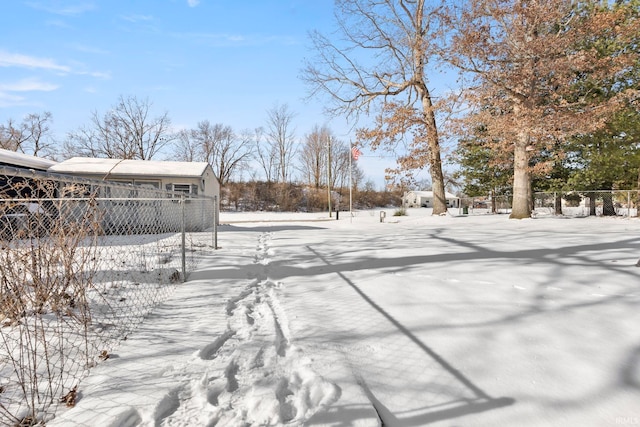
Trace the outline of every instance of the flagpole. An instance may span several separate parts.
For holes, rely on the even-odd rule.
[[[328,200],[328,205],[329,217],[332,218],[331,195],[331,138],[329,135],[327,149],[328,149],[327,156],[328,160],[327,171],[327,180]]]
[[[352,159],[353,155],[352,148],[352,143],[350,140],[349,161],[349,204],[350,218],[350,222],[352,222],[353,215],[352,208]]]

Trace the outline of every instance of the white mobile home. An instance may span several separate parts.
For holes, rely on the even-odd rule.
[[[192,195],[200,195],[209,197],[220,196],[220,185],[210,165],[205,162],[187,162],[136,160],[106,159],[75,157],[54,165],[47,170],[51,172],[98,180],[103,180],[143,186],[154,189],[181,192]]]
[[[200,231],[207,228],[219,207],[220,185],[210,165],[205,162],[181,162],[87,158],[75,157],[50,167],[47,172],[75,176],[95,181],[107,181],[125,185],[106,186],[100,197],[111,198],[100,203],[105,212],[101,221],[103,229],[108,233],[115,234],[130,232],[143,232],[136,230],[170,229],[178,229],[182,217],[178,214],[166,214],[172,209],[167,207],[167,200],[163,201],[164,196],[153,190],[163,190],[175,193],[185,193],[188,197],[203,196],[212,198],[217,197],[218,204],[209,203],[210,208],[206,210],[194,209],[195,205],[191,205],[187,212],[186,223],[188,231]],[[71,195],[65,187],[65,197]],[[77,191],[75,186],[71,186],[71,191]],[[203,202],[198,202],[198,206],[204,206]],[[80,211],[82,203],[78,202]]]
[[[405,198],[404,203],[406,207],[423,207],[432,208],[434,199],[432,191],[409,191],[405,193]],[[460,206],[460,198],[448,192],[445,192],[446,202],[446,206],[450,208],[456,208]]]

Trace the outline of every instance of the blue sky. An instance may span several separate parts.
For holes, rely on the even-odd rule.
[[[88,123],[92,111],[104,112],[114,105],[120,95],[148,98],[156,114],[167,111],[175,129],[192,128],[201,120],[228,125],[239,131],[265,125],[267,110],[277,104],[287,104],[296,115],[294,122],[297,137],[301,139],[317,124],[328,124],[340,139],[349,140],[352,135],[347,124],[341,119],[328,120],[322,113],[322,99],[305,101],[306,87],[298,77],[305,57],[310,57],[308,31],[316,29],[328,34],[333,24],[333,0],[13,0],[3,2],[0,33],[0,124],[11,118],[19,122],[26,114],[50,111],[53,117],[53,134],[61,141],[66,133]],[[383,170],[391,161],[362,156],[360,163],[367,177],[382,185]]]

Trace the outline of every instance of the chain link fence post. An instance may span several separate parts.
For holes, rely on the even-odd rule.
[[[180,202],[182,206],[181,213],[182,217],[181,226],[181,252],[182,274],[182,281],[186,283],[186,221],[186,199],[184,193],[181,197]]]
[[[218,214],[219,216],[218,205],[218,197],[216,194],[214,197],[214,202],[213,229],[213,248],[217,250],[218,248],[218,225],[219,219]]]

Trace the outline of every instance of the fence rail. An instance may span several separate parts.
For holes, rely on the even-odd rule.
[[[206,231],[214,226],[216,204],[213,199],[188,197],[181,194],[122,184],[82,179],[4,167],[0,169],[0,425],[44,425],[53,415],[58,404],[73,404],[79,382],[89,368],[107,357],[117,343],[131,333],[157,304],[167,298],[175,287],[196,264],[199,256],[214,249],[215,236]]]
[[[638,203],[640,196],[640,190],[600,190],[598,191],[540,192],[533,193],[532,208],[533,215],[537,217],[557,215],[571,217],[604,216],[638,217]],[[511,213],[512,198],[508,196],[498,196],[493,198],[488,197],[460,198],[460,213],[473,215],[488,214]]]

